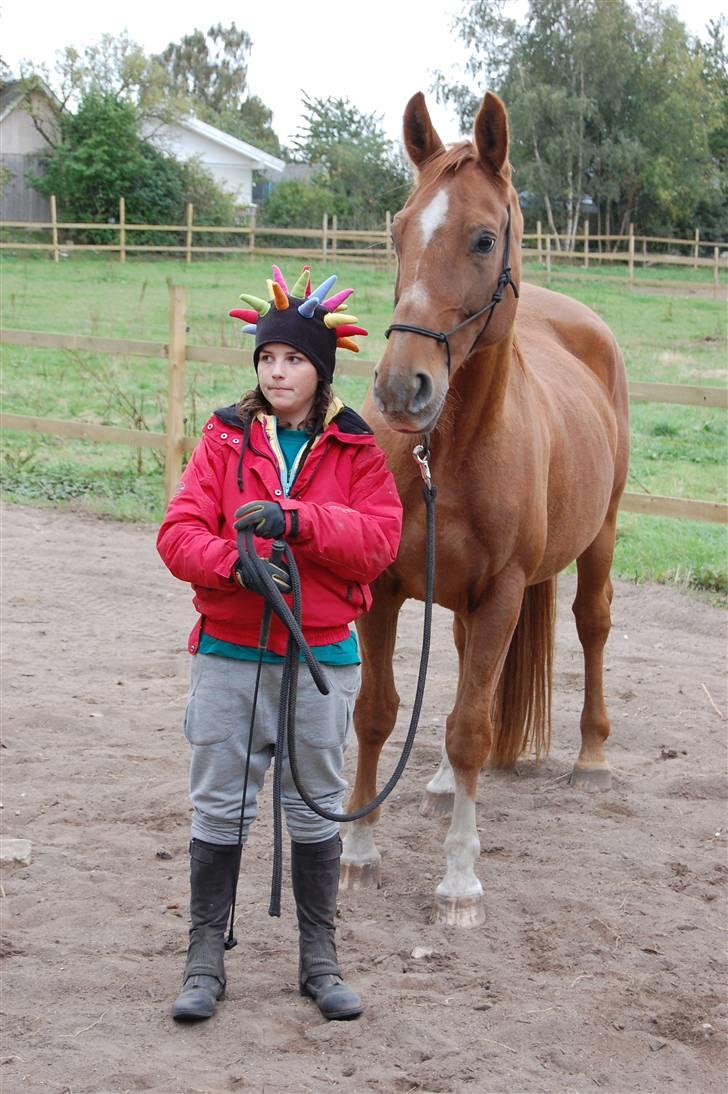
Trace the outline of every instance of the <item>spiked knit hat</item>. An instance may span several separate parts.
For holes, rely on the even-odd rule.
[[[244,292],[240,297],[247,308],[230,310],[229,315],[245,322],[244,333],[255,334],[255,348],[253,356],[256,369],[262,347],[268,343],[283,343],[298,349],[313,363],[322,379],[330,383],[334,375],[336,350],[341,347],[358,353],[359,347],[351,336],[368,334],[366,330],[358,326],[356,317],[348,314],[346,302],[354,289],[341,290],[329,299],[324,299],[336,283],[336,275],[331,276],[315,289],[311,289],[310,270],[307,265],[290,291],[279,268],[273,265],[273,278],[267,281],[268,300]]]

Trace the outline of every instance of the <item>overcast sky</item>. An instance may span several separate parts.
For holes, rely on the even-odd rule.
[[[451,28],[452,18],[462,9],[462,0],[443,0],[430,6],[421,0],[374,0],[314,3],[266,0],[246,5],[237,0],[213,0],[201,5],[198,0],[179,0],[169,5],[140,0],[124,0],[117,8],[105,3],[71,0],[41,6],[27,0],[0,0],[0,53],[16,74],[21,59],[52,66],[57,48],[67,45],[79,47],[97,41],[103,32],[118,33],[124,29],[151,54],[196,28],[204,30],[216,22],[246,28],[253,41],[248,77],[249,89],[273,110],[273,126],[282,142],[289,143],[300,121],[301,90],[315,97],[346,97],[363,112],[381,114],[386,132],[392,139],[400,136],[402,111],[409,97],[418,90],[428,93],[435,69],[450,72],[464,61],[464,52]],[[681,18],[695,34],[703,34],[706,22],[725,10],[725,0],[672,0]],[[455,140],[459,135],[453,114],[436,105],[431,91],[427,102],[443,140]],[[525,0],[507,0],[515,15],[524,10]]]

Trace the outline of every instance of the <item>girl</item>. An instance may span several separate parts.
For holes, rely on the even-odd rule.
[[[401,505],[384,457],[366,423],[331,393],[337,347],[359,350],[351,335],[366,335],[343,305],[353,290],[344,290],[326,300],[335,276],[312,292],[307,266],[291,291],[275,265],[266,300],[243,294],[247,309],[231,311],[255,337],[254,361],[258,384],[236,404],[216,411],[207,422],[158,533],[158,552],[174,576],[193,585],[199,618],[187,644],[193,659],[184,731],[191,749],[190,794],[192,805],[190,940],[181,993],[172,1008],[175,1019],[192,1020],[211,1016],[225,989],[224,936],[240,863],[239,822],[263,605],[261,581],[245,555],[238,555],[237,531],[254,528],[259,557],[270,557],[273,538],[287,539],[302,578],[302,631],[329,679],[329,695],[322,696],[305,668],[299,675],[296,727],[299,775],[310,797],[331,812],[340,811],[346,784],[341,771],[359,680],[358,646],[349,625],[370,606],[369,584],[395,559],[401,531]],[[364,1009],[358,995],[343,982],[335,947],[335,918],[341,844],[337,825],[309,809],[297,793],[286,761],[282,797],[291,845],[291,872],[299,929],[299,985],[328,1019],[354,1018]],[[274,616],[262,669],[242,828],[243,845],[256,813],[256,798],[273,755],[286,631]],[[290,593],[289,573],[268,558],[265,566],[283,594]]]

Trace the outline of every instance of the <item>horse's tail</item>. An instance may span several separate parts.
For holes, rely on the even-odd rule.
[[[552,674],[556,604],[556,577],[526,588],[517,625],[513,634],[493,703],[493,741],[489,761],[493,767],[512,767],[520,755],[530,747],[538,756],[549,751],[551,732],[551,708]]]

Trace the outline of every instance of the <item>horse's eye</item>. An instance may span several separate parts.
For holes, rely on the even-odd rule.
[[[478,232],[473,241],[473,252],[477,255],[489,255],[493,250],[496,244],[495,238],[486,232]]]
[[[485,255],[490,253],[493,249],[495,245],[495,238],[488,233],[482,232],[476,236],[473,245],[473,252],[479,255]]]

